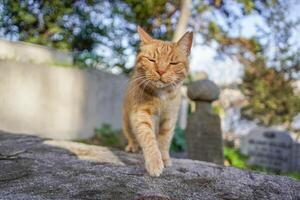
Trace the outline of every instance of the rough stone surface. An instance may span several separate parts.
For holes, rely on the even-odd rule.
[[[108,200],[154,199],[160,200],[175,199],[193,200],[204,199],[277,199],[300,199],[300,182],[286,177],[273,176],[221,166],[204,162],[179,159],[173,159],[174,165],[164,170],[163,174],[157,178],[149,177],[145,172],[141,155],[137,154],[128,154],[121,151],[111,150],[107,148],[87,145],[71,142],[48,140],[33,136],[12,134],[0,132],[0,199],[12,200],[25,199],[95,199]]]
[[[215,100],[218,99],[220,92],[218,86],[213,82],[207,79],[203,79],[205,80],[200,80],[192,82],[188,87],[188,93],[187,93],[189,98],[195,101],[210,101],[210,102]]]

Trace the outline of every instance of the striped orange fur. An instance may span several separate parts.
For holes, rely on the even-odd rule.
[[[141,41],[140,50],[137,56],[133,75],[129,81],[126,94],[124,99],[123,110],[123,131],[128,141],[128,144],[125,150],[129,152],[136,152],[141,148],[144,155],[146,169],[151,176],[159,176],[162,172],[164,167],[171,165],[169,150],[170,145],[177,119],[177,115],[180,104],[180,88],[184,79],[188,73],[189,66],[188,57],[189,56],[193,37],[192,33],[188,32],[176,43],[168,42],[154,39],[145,32],[142,28],[138,27],[138,30]]]

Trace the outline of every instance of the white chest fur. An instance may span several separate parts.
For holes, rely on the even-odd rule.
[[[166,100],[169,94],[170,93],[165,92],[167,91],[162,90],[157,92],[157,96],[162,100]]]

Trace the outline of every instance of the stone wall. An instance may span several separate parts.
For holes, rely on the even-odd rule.
[[[75,139],[91,137],[95,128],[99,128],[104,123],[110,124],[117,129],[121,128],[121,108],[122,100],[126,85],[127,78],[120,75],[115,75],[95,70],[83,70],[54,66],[48,66],[44,64],[23,63],[14,61],[0,61],[0,130],[4,130],[12,132],[18,132],[29,133],[46,137],[60,139]]]

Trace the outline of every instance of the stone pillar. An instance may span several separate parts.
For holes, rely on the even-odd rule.
[[[220,119],[218,115],[212,112],[212,108],[211,104],[213,101],[218,99],[220,91],[216,84],[209,80],[207,79],[193,82],[188,86],[188,96],[196,105],[196,110],[188,118],[187,126],[186,131],[186,135],[188,155],[190,159],[200,160],[205,161],[212,162],[218,164],[223,164],[223,142],[221,128]]]
[[[182,86],[181,89],[181,102],[179,111],[178,116],[177,126],[182,129],[184,130],[185,129],[187,124],[188,110],[189,104],[189,100],[187,96],[187,86]]]

